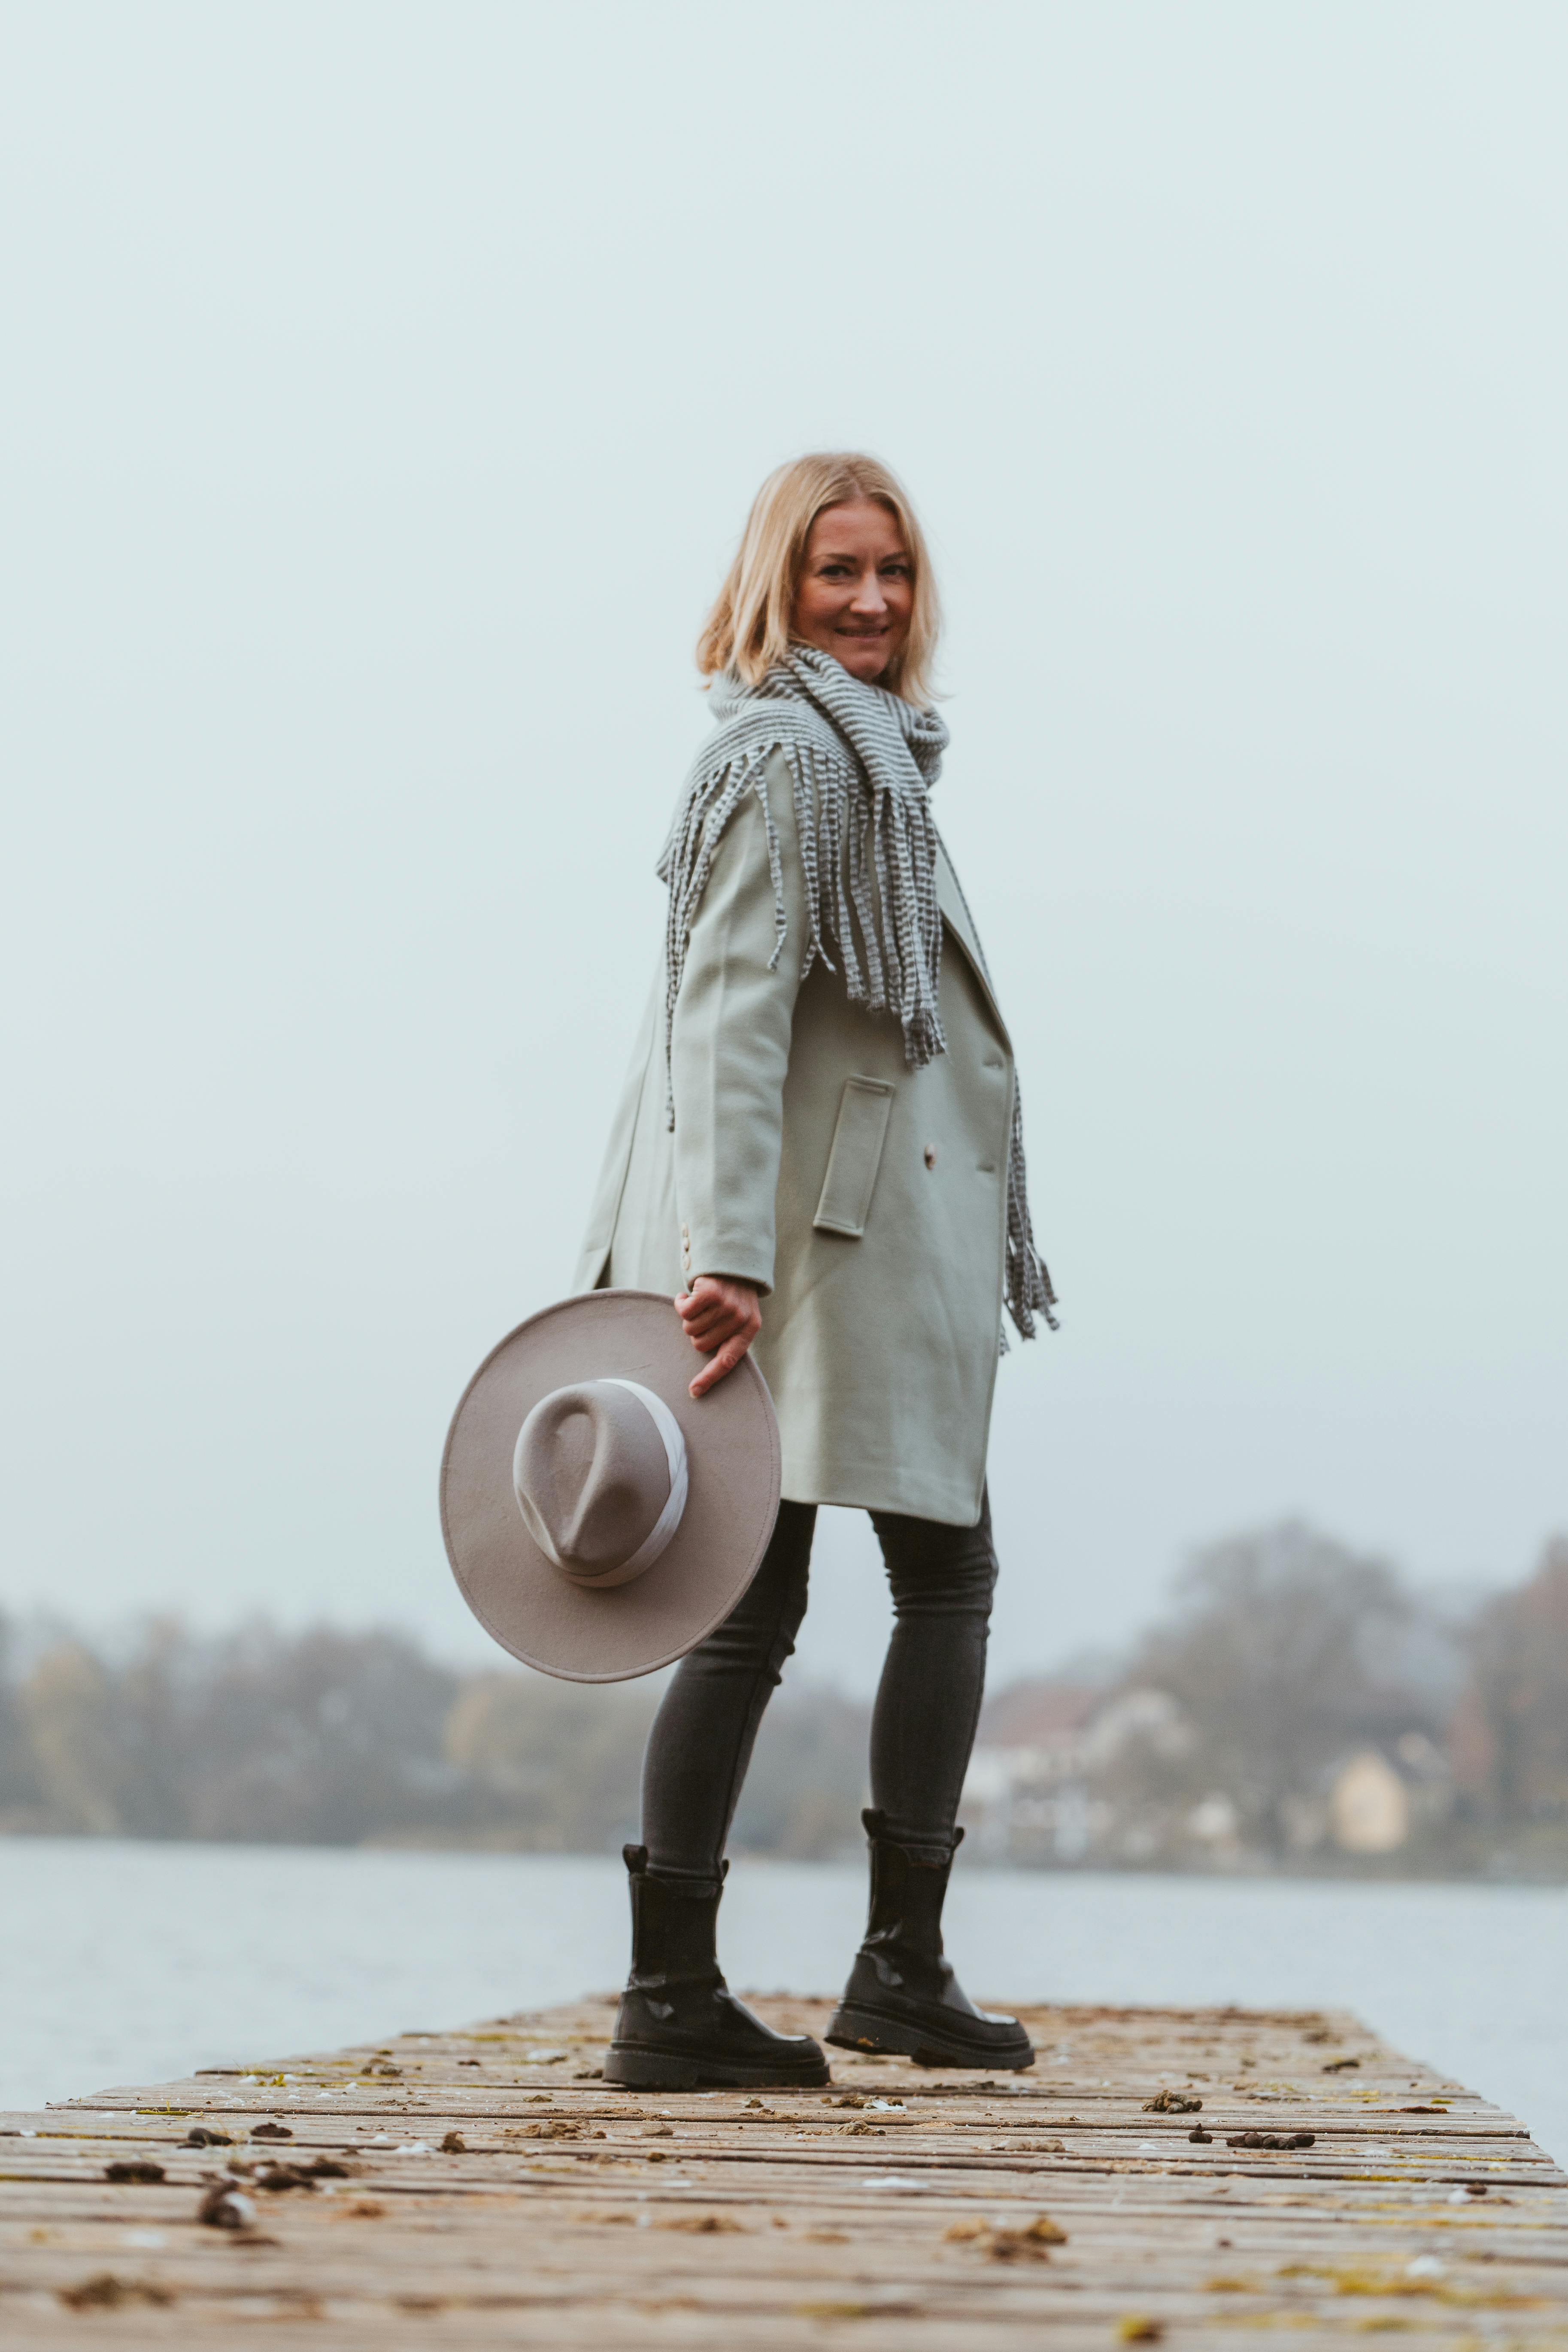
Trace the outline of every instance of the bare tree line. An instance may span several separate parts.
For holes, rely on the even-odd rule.
[[[548,1851],[603,1852],[637,1834],[640,1756],[660,1689],[649,1682],[589,1689],[516,1670],[465,1673],[433,1660],[406,1634],[386,1630],[283,1632],[259,1622],[222,1639],[201,1639],[165,1619],[115,1644],[68,1632],[24,1640],[0,1622],[0,1832],[337,1844],[432,1842]],[[837,1694],[807,1685],[781,1696],[737,1828],[738,1837],[769,1852],[805,1855],[835,1850],[856,1837],[867,1711]]]
[[[1387,1757],[1418,1798],[1400,1866],[1568,1874],[1568,1538],[1551,1543],[1534,1576],[1456,1620],[1415,1591],[1392,1570],[1302,1526],[1286,1526],[1236,1538],[1199,1552],[1178,1580],[1166,1612],[1083,1696],[1070,1767],[1089,1828],[1069,1847],[1060,1834],[1067,1798],[1041,1763],[1036,1798],[1014,1804],[1009,1860],[1276,1867],[1335,1861],[1324,1825],[1346,1758]],[[640,1754],[658,1685],[583,1688],[516,1671],[464,1672],[431,1659],[410,1637],[387,1630],[284,1633],[260,1622],[213,1640],[161,1620],[116,1643],[0,1623],[0,1828],[8,1832],[324,1843],[438,1842],[547,1851],[607,1852],[636,1833]],[[736,1829],[737,1846],[805,1859],[857,1847],[870,1707],[832,1690],[786,1682],[768,1715]],[[1061,1677],[1009,1685],[996,1675],[980,1756],[1031,1756],[1020,1729],[1065,1695]],[[1029,1801],[1050,1832],[1028,1836]],[[986,1812],[973,1790],[965,1817]]]

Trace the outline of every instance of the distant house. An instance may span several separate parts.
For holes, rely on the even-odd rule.
[[[1187,1751],[1193,1732],[1179,1702],[1162,1690],[1137,1687],[1114,1691],[1043,1681],[1017,1685],[1002,1693],[986,1711],[964,1789],[965,1814],[973,1818],[979,1849],[988,1859],[1026,1864],[1081,1862],[1104,1852],[1109,1858],[1146,1861],[1151,1854],[1144,1825],[1117,1822],[1116,1809],[1094,1793],[1094,1780],[1134,1742],[1171,1759]]]
[[[1076,1737],[1107,1697],[1103,1688],[1041,1680],[1016,1683],[1000,1692],[986,1706],[981,1722],[979,1745],[992,1750],[1015,1751],[1063,1758],[1075,1752]]]
[[[1411,1824],[1411,1806],[1405,1780],[1384,1756],[1374,1748],[1356,1753],[1340,1768],[1331,1786],[1328,1802],[1329,1823],[1334,1843],[1348,1853],[1378,1854],[1395,1851],[1408,1841]]]
[[[1198,1745],[1199,1730],[1173,1694],[1153,1686],[1105,1688],[1045,1680],[1018,1684],[1000,1693],[985,1711],[963,1793],[963,1818],[979,1854],[993,1862],[1034,1866],[1091,1864],[1240,1868],[1265,1859],[1247,1821],[1249,1790],[1215,1786],[1197,1794],[1190,1762]],[[1425,1733],[1411,1729],[1394,1738],[1363,1740],[1281,1803],[1289,1852],[1302,1860],[1327,1852],[1367,1860],[1396,1854],[1446,1819],[1453,1805],[1453,1780],[1447,1759]]]
[[[1385,1748],[1369,1745],[1348,1757],[1333,1772],[1327,1790],[1327,1828],[1334,1844],[1348,1854],[1376,1855],[1395,1853],[1407,1844],[1416,1830],[1434,1825],[1446,1817],[1453,1802],[1453,1777],[1447,1759],[1426,1734],[1410,1730]]]
[[[994,1862],[1070,1862],[1083,1859],[1091,1840],[1082,1737],[1107,1696],[1100,1689],[1038,1680],[1017,1684],[1002,1692],[986,1708],[964,1786],[963,1803],[981,1853]]]

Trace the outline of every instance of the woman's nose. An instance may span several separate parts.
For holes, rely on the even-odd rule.
[[[873,569],[862,574],[858,583],[853,604],[854,611],[868,614],[880,613],[886,610],[886,599],[878,572]]]

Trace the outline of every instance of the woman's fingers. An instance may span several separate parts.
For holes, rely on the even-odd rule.
[[[747,1325],[731,1315],[699,1330],[687,1332],[692,1345],[701,1353],[710,1354],[732,1339],[739,1338],[744,1347],[753,1334]]]
[[[742,1358],[762,1327],[755,1289],[747,1283],[704,1276],[697,1277],[690,1292],[679,1296],[675,1302],[685,1331],[696,1350],[712,1358],[690,1384],[690,1394],[698,1398],[726,1376]]]
[[[706,1353],[724,1339],[741,1333],[754,1337],[762,1323],[754,1293],[749,1286],[712,1285],[705,1283],[675,1301],[686,1333]]]
[[[692,1302],[682,1317],[683,1326],[689,1337],[721,1327],[726,1330],[738,1326],[739,1317],[734,1306],[721,1296],[706,1295]]]
[[[736,1319],[736,1303],[715,1291],[705,1291],[697,1298],[689,1298],[682,1313],[682,1328],[689,1337],[699,1331],[711,1331],[723,1324],[726,1328]]]
[[[726,1340],[689,1384],[689,1394],[698,1399],[729,1374],[746,1354],[752,1334],[738,1334]]]

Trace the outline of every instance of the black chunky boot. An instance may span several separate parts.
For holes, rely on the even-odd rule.
[[[647,1848],[628,1844],[623,1852],[630,1877],[633,1926],[633,1961],[605,2068],[605,2081],[634,2088],[691,2089],[700,2085],[815,2087],[830,2080],[825,2054],[815,2038],[776,2034],[728,1990],[716,1958],[716,1920],[726,1863],[719,1880],[689,1887],[648,1872]]]
[[[1023,2070],[1034,2063],[1034,2048],[1017,2020],[976,2011],[943,1956],[941,1916],[954,1852],[964,1832],[953,1831],[950,1844],[907,1845],[888,1838],[884,1813],[868,1810],[862,1816],[870,1843],[871,1894],[868,1929],[826,2039],[837,2046],[903,2054],[927,2065]]]

